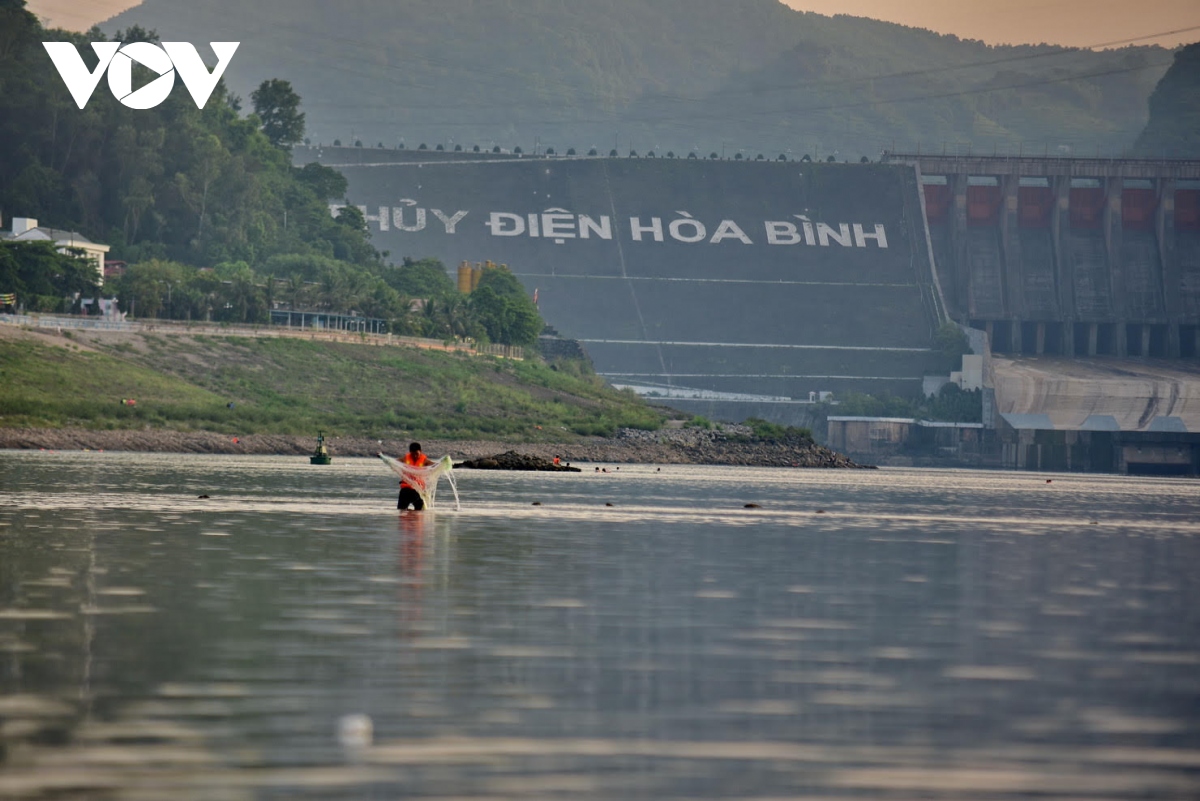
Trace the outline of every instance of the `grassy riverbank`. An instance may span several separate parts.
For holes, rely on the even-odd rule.
[[[183,334],[76,332],[68,336],[0,326],[0,427],[205,431],[237,435],[270,434],[311,436],[319,429],[330,435],[385,439],[410,437],[501,440],[519,442],[560,442],[586,436],[609,436],[622,427],[655,429],[664,416],[630,393],[615,391],[575,362],[553,367],[532,360],[516,361],[403,347],[337,342]],[[122,398],[136,398],[136,406],[121,405]]]

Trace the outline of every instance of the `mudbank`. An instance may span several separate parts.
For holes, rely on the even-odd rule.
[[[502,454],[456,463],[454,468],[492,470],[563,472],[582,472],[579,468],[574,467],[564,464],[556,464],[552,461],[537,456],[524,454],[510,450]]]
[[[646,432],[626,429],[611,438],[587,438],[568,443],[521,443],[519,459],[536,459],[549,465],[556,454],[563,462],[737,465],[742,466],[829,468],[864,468],[843,455],[804,438],[765,440],[725,432],[691,429]],[[283,455],[307,458],[316,446],[315,437],[284,435],[248,435],[239,437],[209,432],[180,432],[156,430],[16,429],[0,427],[0,449],[125,451],[153,453]],[[449,454],[459,461],[498,459],[513,448],[513,443],[482,440],[427,440],[422,440],[425,452],[433,456]],[[374,457],[376,453],[401,454],[407,451],[409,441],[382,441],[367,438],[327,436],[325,442],[333,459],[352,457]]]

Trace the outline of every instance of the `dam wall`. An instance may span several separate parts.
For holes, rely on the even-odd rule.
[[[363,209],[376,247],[392,259],[437,257],[451,270],[463,261],[505,263],[536,299],[546,321],[568,338],[580,341],[603,378],[663,402],[698,409],[746,410],[784,422],[803,422],[809,405],[825,393],[919,394],[923,376],[938,364],[931,337],[943,318],[932,268],[916,171],[909,165],[589,158],[459,158],[463,154],[413,155],[350,148],[297,150],[296,163],[316,161],[337,169],[349,180],[348,202]]]
[[[1118,356],[1176,359],[1200,357],[1200,161],[1079,159],[893,154],[884,156],[887,163],[912,165],[919,174],[937,271],[950,316],[962,323],[988,331],[994,352],[1017,355]]]

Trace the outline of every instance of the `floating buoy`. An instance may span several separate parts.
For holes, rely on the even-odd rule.
[[[339,718],[337,735],[340,744],[347,748],[364,748],[371,745],[373,740],[373,723],[370,717],[364,714],[350,714]]]

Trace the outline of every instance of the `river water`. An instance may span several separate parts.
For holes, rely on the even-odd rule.
[[[396,513],[394,476],[378,461],[339,459],[330,467],[311,467],[305,459],[4,451],[0,465],[0,798],[177,799],[607,798],[1130,798],[1200,798],[1200,484],[1186,480],[921,470],[831,471],[629,466],[575,474],[457,472],[461,511],[443,486],[437,513]]]

